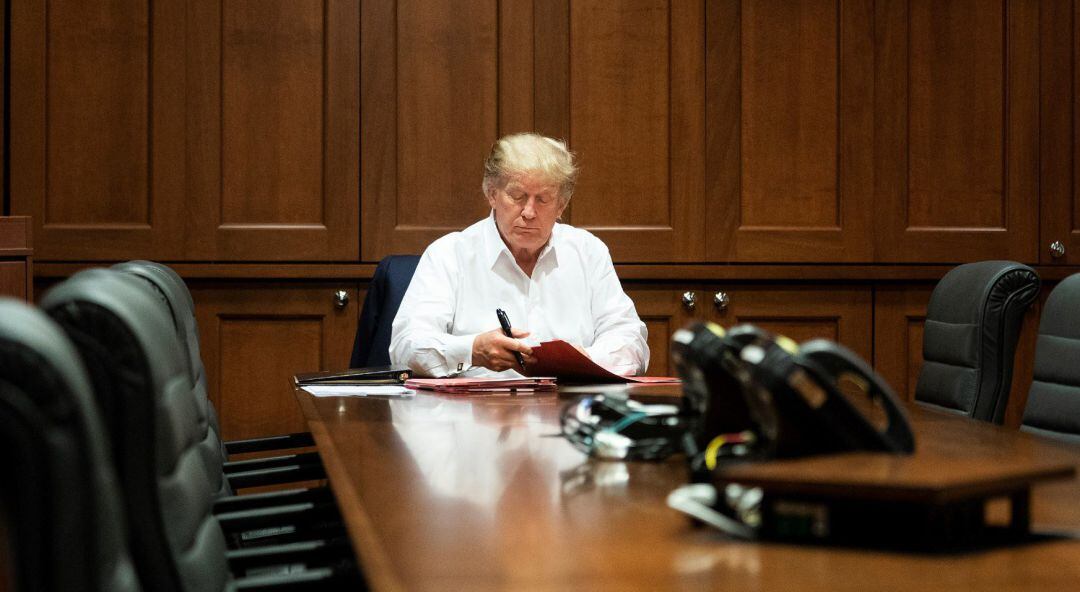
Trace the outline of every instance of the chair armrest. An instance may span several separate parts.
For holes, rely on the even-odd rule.
[[[260,469],[227,473],[226,477],[233,490],[249,487],[286,484],[301,481],[324,479],[326,475],[325,470],[321,464],[294,464],[264,469]]]
[[[212,510],[214,514],[266,508],[299,503],[327,503],[333,501],[332,493],[328,487],[315,487],[313,488],[302,488],[262,493],[232,496],[216,500]]]
[[[235,579],[231,584],[229,592],[279,592],[321,590],[327,591],[344,590],[362,590],[366,589],[355,569],[317,568],[296,573],[277,575],[254,576]]]
[[[226,453],[230,455],[234,454],[252,452],[260,452],[314,446],[314,440],[309,432],[294,433],[254,439],[236,440],[224,442]]]
[[[285,525],[304,525],[325,523],[329,520],[340,520],[340,515],[335,504],[331,502],[323,503],[304,502],[271,507],[220,513],[215,516],[225,534],[244,532],[279,527]]]
[[[223,470],[227,475],[232,473],[294,465],[321,464],[321,459],[317,452],[305,452],[301,453],[235,461],[228,461],[223,464]]]
[[[302,564],[305,568],[322,567],[331,567],[350,559],[353,551],[345,538],[339,537],[332,539],[326,539],[230,550],[226,554],[231,571],[238,576],[245,575],[249,570],[273,566]]]

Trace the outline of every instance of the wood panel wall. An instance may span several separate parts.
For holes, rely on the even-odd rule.
[[[496,136],[531,129],[567,138],[584,169],[566,220],[603,238],[619,263],[956,263],[993,256],[1043,264],[1040,231],[1071,242],[1075,203],[1073,83],[1077,45],[1071,22],[1075,4],[1061,0],[847,1],[566,0],[558,2],[475,0],[349,0],[165,2],[151,11],[146,1],[88,2],[29,0],[11,6],[11,210],[34,216],[43,260],[115,260],[137,255],[175,261],[375,261],[389,253],[418,252],[435,238],[484,216],[486,206],[479,191],[480,163]]]
[[[955,263],[1004,257],[1036,265],[1045,276],[1059,278],[1080,268],[1080,127],[1077,115],[1080,2],[1063,0],[281,0],[108,1],[28,0],[10,3],[8,213],[33,216],[39,275],[46,284],[81,266],[137,258],[171,261],[192,280],[200,312],[259,304],[259,322],[225,323],[214,347],[251,353],[269,335],[298,335],[293,349],[249,358],[331,366],[343,365],[346,350],[325,350],[322,360],[304,357],[316,324],[282,302],[279,317],[271,315],[282,278],[307,286],[311,318],[323,319],[337,289],[359,295],[376,261],[391,253],[419,253],[430,241],[486,215],[480,184],[482,159],[497,136],[529,129],[566,139],[581,159],[581,180],[565,219],[603,238],[650,328],[655,373],[667,373],[667,336],[687,321],[708,318],[728,324],[751,316],[797,335],[837,337],[878,363],[904,393],[917,370],[918,314],[935,280]],[[319,322],[319,337],[352,331],[353,317]],[[246,436],[275,426],[225,422]],[[727,308],[713,304],[718,291],[731,297]],[[1065,255],[1051,254],[1052,241],[1061,241]],[[283,413],[278,428],[294,427]],[[237,373],[220,384],[243,382]]]
[[[31,0],[12,4],[10,193],[13,212],[33,216],[43,260],[121,260],[135,256],[163,260],[232,261],[350,261],[359,258],[358,9],[355,2],[309,0],[304,2],[208,1],[149,3],[145,1],[101,2]]]

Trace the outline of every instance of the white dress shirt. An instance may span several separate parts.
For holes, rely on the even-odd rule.
[[[626,375],[645,373],[648,363],[647,330],[617,278],[608,249],[598,238],[584,230],[556,223],[530,277],[521,270],[499,234],[492,215],[460,231],[443,236],[426,248],[392,325],[390,359],[394,365],[405,365],[422,376],[519,376],[514,370],[498,372],[471,365],[473,339],[480,333],[500,328],[495,309],[504,309],[514,328],[531,332],[524,341],[531,344],[557,339],[582,346],[595,362],[615,372]]]

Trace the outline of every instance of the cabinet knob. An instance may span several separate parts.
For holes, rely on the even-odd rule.
[[[720,291],[714,295],[713,302],[716,309],[721,312],[725,311],[730,303],[730,296],[726,292]]]
[[[1052,258],[1058,258],[1062,257],[1065,253],[1065,245],[1060,241],[1054,241],[1050,244],[1049,248]]]
[[[344,309],[348,305],[349,301],[349,296],[347,291],[343,290],[337,290],[334,294],[333,299],[335,307],[339,309]]]
[[[685,291],[682,296],[682,303],[684,307],[689,311],[693,311],[696,306],[696,294],[691,291]]]

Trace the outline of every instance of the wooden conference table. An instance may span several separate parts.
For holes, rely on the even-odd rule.
[[[709,528],[694,527],[686,517],[664,505],[667,494],[687,479],[681,456],[662,463],[591,461],[559,436],[559,411],[577,388],[557,395],[453,397],[419,394],[413,399],[316,398],[299,389],[296,393],[324,462],[365,576],[374,590],[968,590],[1073,590],[1080,586],[1080,482],[1074,479],[1034,486],[1031,513],[1033,531],[1063,535],[1013,546],[939,555],[864,549],[737,541]],[[987,424],[914,408],[911,413],[919,449],[914,457],[896,462],[942,462],[992,468],[1005,464],[1080,466],[1080,450]],[[678,394],[677,386],[632,387],[631,396]],[[1006,521],[1008,503],[991,503],[989,515]]]

